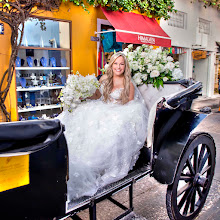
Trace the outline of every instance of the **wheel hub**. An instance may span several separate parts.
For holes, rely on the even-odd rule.
[[[208,179],[203,176],[199,173],[197,173],[194,178],[193,183],[194,186],[200,186],[205,188],[206,187],[208,183]]]

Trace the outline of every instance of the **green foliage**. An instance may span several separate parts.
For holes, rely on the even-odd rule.
[[[173,0],[62,0],[62,2],[66,2],[69,1],[73,3],[75,5],[80,6],[84,8],[84,10],[88,10],[87,6],[85,4],[93,5],[95,7],[102,6],[100,7],[105,7],[109,10],[116,11],[123,10],[121,11],[129,12],[135,10],[137,10],[142,13],[149,17],[163,18],[167,20],[170,17],[168,13],[174,11],[174,4]]]
[[[204,7],[206,8],[211,6],[216,7],[216,9],[220,10],[220,0],[198,0],[198,1],[202,2]],[[194,3],[193,2],[197,1],[197,0],[193,0],[190,2]]]
[[[218,8],[216,9],[220,9],[220,0],[203,0],[205,9],[207,6],[214,6]]]

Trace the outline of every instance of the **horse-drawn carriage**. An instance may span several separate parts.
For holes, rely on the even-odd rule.
[[[61,219],[69,216],[76,217],[79,211],[89,208],[90,214],[90,219],[96,219],[96,204],[104,199],[108,199],[123,209],[124,213],[116,219],[122,218],[133,210],[133,184],[138,180],[150,174],[160,183],[168,185],[167,192],[167,209],[170,219],[192,219],[198,215],[204,204],[209,191],[214,173],[215,163],[215,144],[213,138],[207,133],[195,132],[195,128],[207,115],[194,112],[190,110],[193,99],[197,98],[202,88],[201,82],[183,81],[166,83],[163,88],[158,90],[150,85],[139,87],[149,111],[148,134],[147,141],[133,170],[129,172],[127,176],[119,181],[101,188],[93,197],[83,197],[71,202],[67,200],[68,162],[68,149],[63,131],[65,129],[59,120],[41,120],[20,122],[0,123],[0,216],[10,219],[15,217],[19,219]],[[129,186],[129,207],[126,207],[111,197],[112,195]]]

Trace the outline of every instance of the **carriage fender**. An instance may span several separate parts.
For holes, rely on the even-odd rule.
[[[163,184],[172,184],[182,155],[193,132],[193,130],[208,116],[205,114],[200,114],[193,112],[187,111],[182,113],[183,114],[179,120],[174,126],[171,131],[166,137],[162,143],[156,160],[153,169],[153,175],[156,180]]]

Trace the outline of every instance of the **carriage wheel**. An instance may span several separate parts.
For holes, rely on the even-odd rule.
[[[166,201],[167,211],[170,219],[175,220],[187,220],[195,218],[198,215],[204,204],[210,188],[214,173],[215,163],[215,145],[212,139],[208,135],[202,134],[196,137],[189,145],[182,158],[179,164],[174,181],[167,189]]]

